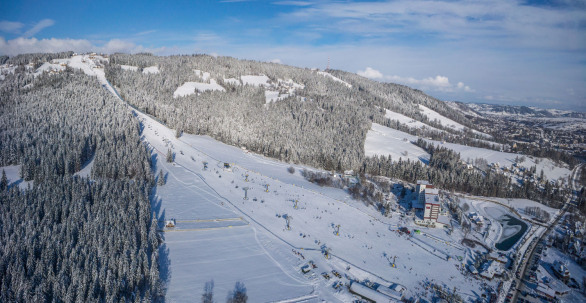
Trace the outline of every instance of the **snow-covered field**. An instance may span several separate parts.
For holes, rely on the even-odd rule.
[[[461,159],[468,161],[468,159],[473,160],[477,158],[485,159],[489,163],[498,163],[500,167],[511,167],[517,157],[521,158],[520,154],[501,152],[493,150],[450,143],[443,143],[431,140],[426,140],[433,143],[453,150],[460,153]],[[566,178],[571,174],[571,170],[566,167],[562,167],[555,164],[552,160],[545,158],[538,158],[525,156],[525,161],[517,163],[520,167],[530,168],[535,165],[538,173],[543,169],[545,176],[551,180],[556,180],[560,178]]]
[[[137,71],[138,69],[138,67],[136,66],[124,65],[120,65],[120,66],[123,70],[132,71]]]
[[[405,160],[409,159],[412,161],[421,161],[425,163],[429,162],[430,156],[425,150],[411,143],[411,141],[417,140],[417,137],[409,134],[374,123],[372,123],[371,130],[368,131],[365,143],[365,152],[366,156],[382,155],[391,156],[394,161],[399,161],[399,157]]]
[[[216,83],[215,79],[209,79],[210,83],[191,82],[187,82],[180,86],[176,89],[173,95],[174,98],[180,97],[192,94],[195,94],[196,91],[200,92],[209,91],[226,91],[223,87]]]
[[[396,120],[403,124],[405,124],[410,127],[422,128],[426,128],[439,131],[441,131],[428,125],[424,123],[413,119],[404,115],[389,110],[385,110],[385,117],[390,119],[392,120]]]
[[[145,74],[158,74],[160,72],[158,66],[151,66],[149,67],[145,67],[142,72]]]
[[[422,149],[411,143],[411,141],[416,141],[419,137],[374,123],[372,123],[371,130],[368,131],[365,143],[365,152],[367,156],[380,155],[391,155],[394,160],[398,161],[399,157],[404,159],[419,160],[426,163],[429,159],[429,154]],[[518,154],[502,152],[489,149],[474,147],[451,143],[443,143],[438,141],[426,139],[430,143],[451,149],[459,153],[462,160],[472,163],[477,158],[485,159],[489,163],[498,163],[500,167],[510,167],[514,163],[516,158],[521,158]],[[556,165],[551,159],[525,156],[525,160],[518,163],[518,166],[527,168],[536,167],[538,175],[542,169],[549,180],[557,180],[560,178],[567,178],[571,173],[570,169]]]
[[[429,108],[419,104],[419,107],[423,113],[423,114],[427,116],[430,121],[438,120],[442,125],[453,129],[461,131],[465,129],[466,129],[466,127],[457,122],[454,121],[448,118],[443,116]]]

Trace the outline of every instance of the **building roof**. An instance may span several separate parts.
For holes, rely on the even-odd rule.
[[[432,185],[428,182],[430,181],[424,180],[417,180],[417,184],[420,185]]]
[[[383,302],[393,303],[397,303],[398,301],[380,292],[365,286],[357,282],[352,282],[350,289],[353,292],[361,296],[378,303]]]

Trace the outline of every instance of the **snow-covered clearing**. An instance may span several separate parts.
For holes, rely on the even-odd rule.
[[[413,119],[404,115],[388,110],[385,109],[385,117],[390,119],[393,120],[398,120],[400,123],[405,124],[410,127],[422,128],[426,128],[438,131],[441,131],[438,129],[430,126],[422,122]]]
[[[90,176],[94,163],[95,155],[89,160],[88,160],[80,170],[73,175],[77,176],[84,177],[86,178]]]
[[[24,181],[20,176],[20,171],[21,165],[11,165],[13,166],[8,166],[0,167],[0,178],[3,170],[6,174],[6,176],[8,181],[8,185],[11,186],[17,185],[20,189],[26,189],[29,185],[32,186],[34,181]]]
[[[233,78],[225,78],[223,79],[224,83],[238,86],[239,85],[241,84],[240,80]]]
[[[43,73],[50,72],[60,72],[65,70],[67,66],[58,63],[54,64],[54,63],[45,62],[35,71],[34,76],[39,75]]]
[[[120,66],[123,70],[130,71],[137,71],[138,69],[138,67],[136,66],[124,65],[120,65]]]
[[[331,78],[331,79],[335,81],[343,84],[349,88],[353,87],[352,86],[352,85],[334,76],[329,73],[321,71],[316,72],[320,75]]]
[[[142,74],[158,74],[160,72],[158,66],[152,66],[148,67],[145,67],[142,72],[144,73]]]
[[[529,168],[536,166],[538,175],[542,169],[549,180],[556,180],[560,178],[567,178],[571,173],[570,169],[556,165],[552,160],[545,158],[537,158],[511,153],[502,152],[493,150],[450,143],[444,143],[431,140],[426,141],[431,142],[438,146],[442,146],[453,150],[460,153],[460,158],[467,161],[468,159],[473,160],[477,158],[485,159],[489,163],[498,163],[500,167],[510,167],[514,163],[516,158],[525,158],[525,161],[518,163],[518,166]]]
[[[211,75],[209,72],[204,72],[200,70],[194,70],[195,74],[200,77],[203,81],[206,81],[210,79]]]
[[[400,157],[404,160],[410,159],[412,161],[421,161],[426,163],[430,160],[430,155],[425,150],[411,143],[411,141],[416,141],[417,137],[397,130],[386,127],[376,123],[372,123],[371,130],[368,131],[365,143],[365,152],[366,156],[382,155],[391,156],[394,161],[398,161]]]
[[[270,80],[267,76],[263,75],[256,76],[254,75],[243,75],[242,77],[241,75],[241,80],[244,85],[261,86],[269,86],[270,84]]]
[[[290,94],[282,94],[278,91],[274,90],[265,90],[265,92],[266,104],[277,101],[282,100],[290,96]]]
[[[6,75],[9,74],[13,74],[17,67],[16,65],[8,64],[2,64],[4,65],[0,65],[0,80],[4,80]]]
[[[196,91],[200,92],[209,91],[226,91],[223,87],[216,83],[215,79],[209,79],[210,83],[190,82],[186,82],[182,85],[177,88],[173,95],[174,98],[195,94]]]
[[[446,117],[445,117],[433,110],[420,104],[419,103],[419,107],[423,113],[423,114],[427,116],[430,121],[434,121],[435,120],[439,121],[442,125],[459,131],[463,131],[468,128],[465,126]],[[493,136],[478,131],[473,129],[472,128],[472,132],[487,138],[491,138]]]

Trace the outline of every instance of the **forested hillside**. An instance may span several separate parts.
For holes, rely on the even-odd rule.
[[[159,237],[156,231],[156,222],[152,222],[149,195],[153,180],[148,153],[139,138],[139,126],[128,109],[98,84],[95,79],[73,70],[53,75],[42,75],[36,78],[24,72],[24,67],[7,76],[0,84],[0,166],[21,165],[21,176],[30,182],[28,189],[21,190],[17,184],[2,186],[0,193],[0,302],[89,302],[149,300],[160,298],[162,294],[158,271],[158,255]],[[93,170],[88,178],[73,175],[84,165],[93,161]]]
[[[138,55],[111,55],[110,65],[106,67],[106,76],[119,90],[124,99],[140,109],[161,119],[171,127],[180,129],[190,133],[209,135],[225,143],[246,147],[250,150],[286,161],[307,164],[331,170],[359,168],[364,157],[364,140],[373,118],[384,119],[381,108],[391,109],[409,116],[425,119],[414,105],[420,103],[448,114],[448,109],[440,102],[420,92],[401,85],[375,82],[355,75],[339,72],[344,81],[349,81],[351,87],[315,71],[278,64],[241,60],[228,57],[214,57],[205,55],[158,57],[146,54]],[[265,104],[264,88],[238,83],[240,77],[247,75],[265,75],[275,83],[280,79],[293,81],[305,87],[294,95],[276,102]],[[184,83],[190,81],[210,82],[194,72],[196,70],[207,72],[227,91],[209,91],[173,98],[173,92]],[[161,73],[141,73],[142,68],[156,65]],[[138,71],[123,69],[121,65],[138,66]],[[223,80],[236,78],[236,83]],[[463,116],[457,118],[465,120]]]

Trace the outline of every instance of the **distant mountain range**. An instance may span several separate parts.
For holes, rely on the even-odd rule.
[[[586,113],[563,110],[551,109],[544,109],[536,107],[491,104],[479,103],[466,103],[454,101],[448,102],[448,104],[461,110],[468,115],[485,115],[514,116],[535,117],[558,118],[579,118],[586,119]]]

